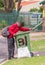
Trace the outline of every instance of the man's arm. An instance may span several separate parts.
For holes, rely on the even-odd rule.
[[[30,28],[22,27],[21,26],[20,31],[29,31],[33,29]]]

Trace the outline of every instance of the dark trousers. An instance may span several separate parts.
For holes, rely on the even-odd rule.
[[[7,38],[8,46],[8,50],[9,58],[14,57],[14,49],[15,47],[14,42],[14,38]]]

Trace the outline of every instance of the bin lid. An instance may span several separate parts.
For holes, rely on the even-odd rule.
[[[29,32],[31,31],[21,32],[20,31],[17,33],[13,35],[15,36],[27,34],[31,33]]]

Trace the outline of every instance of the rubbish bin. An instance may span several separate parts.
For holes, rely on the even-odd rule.
[[[18,49],[17,53],[18,51],[18,55],[19,59],[21,57],[31,57],[30,51],[31,53],[30,41],[30,34],[29,36],[30,32],[21,32],[15,35],[16,43]]]

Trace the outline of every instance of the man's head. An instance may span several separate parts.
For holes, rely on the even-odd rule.
[[[24,22],[20,22],[19,25],[20,23],[20,27],[24,26]]]
[[[24,22],[16,22],[16,23],[19,27],[23,27],[24,26]]]

